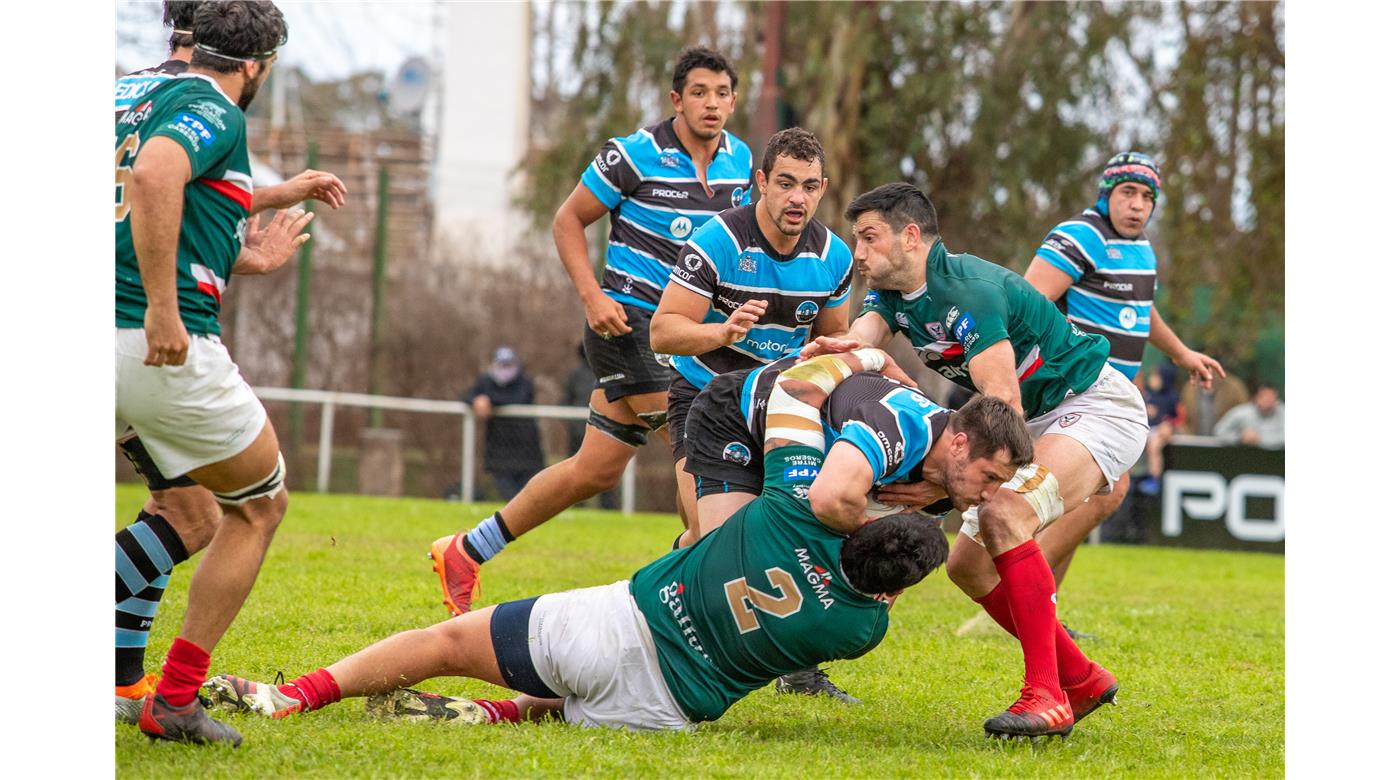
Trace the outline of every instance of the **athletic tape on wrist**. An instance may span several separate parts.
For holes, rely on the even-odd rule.
[[[860,360],[863,370],[878,372],[882,370],[885,364],[886,355],[883,351],[872,348],[862,348],[852,353]]]

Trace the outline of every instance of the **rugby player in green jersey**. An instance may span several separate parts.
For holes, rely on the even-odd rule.
[[[937,522],[922,513],[899,513],[871,521],[860,516],[831,524],[814,516],[808,499],[844,476],[823,468],[821,405],[838,370],[830,355],[786,373],[768,400],[763,493],[694,545],[674,551],[638,571],[629,581],[506,603],[467,613],[429,628],[400,633],[327,667],[277,687],[229,676],[216,677],[205,686],[216,702],[277,717],[318,709],[343,697],[370,696],[369,709],[382,714],[473,723],[511,722],[557,714],[573,724],[641,729],[682,729],[717,718],[742,697],[786,673],[836,658],[855,658],[873,649],[886,635],[889,606],[900,592],[923,579],[946,559],[946,540]],[[520,691],[525,695],[505,701],[452,699],[404,689],[424,679],[445,675],[468,676]],[[1011,453],[1017,447],[996,437],[1019,441],[1029,458],[1029,432],[1008,405],[991,399],[1014,425],[972,429],[975,440],[984,429],[996,432],[971,444]]]
[[[1004,400],[1023,412],[1036,439],[1035,464],[1020,471],[992,499],[967,512],[949,561],[949,577],[1021,643],[1026,675],[1019,700],[984,724],[987,733],[1002,736],[1067,734],[1075,722],[1116,697],[1117,679],[1082,653],[1056,618],[1054,579],[1050,568],[1079,543],[1040,547],[1034,536],[1064,512],[1114,484],[1141,455],[1147,435],[1146,410],[1139,391],[1120,373],[1107,365],[1108,343],[1101,336],[1086,334],[1068,321],[1051,302],[1017,274],[969,254],[950,254],[939,236],[936,212],[927,197],[913,185],[892,182],[856,197],[845,211],[856,238],[855,262],[872,290],[845,340],[825,339],[808,346],[808,353],[886,344],[896,332],[906,335],[925,364],[962,387]],[[890,486],[876,496],[887,503],[922,505],[931,495],[918,483]]]
[[[271,2],[227,2],[200,5],[192,23],[196,48],[189,69],[154,88],[116,123],[115,283],[116,430],[119,437],[134,429],[161,474],[184,475],[211,491],[223,512],[206,555],[193,576],[185,620],[166,657],[160,682],[144,700],[138,726],[153,738],[195,742],[241,743],[237,730],[208,718],[195,696],[208,671],[209,655],[236,615],[253,584],[268,544],[286,509],[285,472],[276,437],[265,412],[218,339],[221,296],[232,270],[243,258],[252,193],[243,111],[258,91],[286,35],[285,21]],[[146,525],[137,535],[149,559],[132,558],[118,542],[117,581],[134,595],[156,574],[150,566],[170,566],[181,541]],[[279,264],[305,237],[286,241]]]
[[[117,555],[133,564],[117,579],[115,617],[115,712],[118,722],[137,723],[145,697],[155,689],[157,675],[145,672],[145,652],[156,612],[173,568],[209,545],[223,513],[211,492],[184,475],[163,475],[135,432],[119,440],[117,444],[151,493],[134,521],[116,534]],[[314,214],[279,212],[261,229],[258,214],[267,209],[287,209],[308,199],[320,200],[334,209],[344,204],[345,184],[332,173],[308,169],[290,180],[273,186],[255,188],[241,252],[231,271],[235,274],[266,274],[278,269],[308,237],[301,233]],[[118,121],[156,87],[186,71],[194,52],[193,20],[200,3],[187,0],[167,0],[163,4],[163,22],[173,29],[169,38],[169,59],[157,66],[123,76],[116,81],[116,117]]]

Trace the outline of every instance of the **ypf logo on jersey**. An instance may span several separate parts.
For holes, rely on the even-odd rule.
[[[203,121],[191,114],[182,112],[175,119],[173,123],[168,125],[190,141],[196,151],[200,149],[202,144],[206,145],[213,142],[216,136]]]
[[[958,341],[965,341],[968,335],[976,326],[976,320],[967,314],[963,314],[957,321],[953,328],[953,333]]]
[[[869,290],[863,300],[863,305],[873,305],[879,303],[879,295],[877,291],[873,290]]]
[[[725,461],[745,466],[751,462],[752,456],[751,450],[745,445],[737,441],[735,442],[730,442],[724,447],[721,458]]]
[[[742,203],[744,195],[744,189],[736,186],[731,193],[731,207],[738,208]]]
[[[692,221],[687,216],[677,216],[671,223],[669,229],[671,234],[677,238],[686,238],[690,233],[692,229]]]
[[[811,322],[818,316],[819,308],[815,302],[808,300],[799,304],[796,310],[795,315],[798,322],[803,324]]]

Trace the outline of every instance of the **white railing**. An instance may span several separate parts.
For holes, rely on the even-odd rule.
[[[461,501],[468,504],[474,494],[475,480],[475,462],[476,418],[470,405],[463,402],[383,396],[344,392],[286,388],[254,387],[256,395],[265,400],[321,405],[321,419],[317,458],[317,492],[327,492],[329,486],[335,413],[337,406],[372,408],[410,412],[454,415],[461,418],[463,448],[461,466]],[[590,413],[586,407],[511,404],[494,407],[494,416],[572,420],[585,421]],[[622,511],[629,514],[635,511],[635,457],[628,463],[622,478]]]

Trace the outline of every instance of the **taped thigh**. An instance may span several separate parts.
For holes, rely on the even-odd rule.
[[[619,422],[603,415],[590,406],[590,412],[587,424],[613,439],[628,446],[640,447],[646,444],[648,434],[651,429],[645,425],[637,425]]]
[[[275,469],[265,478],[245,488],[226,492],[214,492],[214,497],[220,504],[229,505],[241,505],[258,498],[272,497],[282,490],[285,479],[285,463],[279,452]]]

